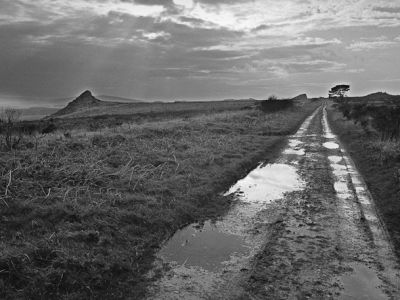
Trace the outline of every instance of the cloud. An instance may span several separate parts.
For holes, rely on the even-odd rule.
[[[387,7],[374,7],[373,11],[374,10],[380,12],[388,13],[393,14],[400,14],[400,6],[390,7],[391,6]]]
[[[252,0],[217,0],[196,0],[196,2],[201,3],[207,4],[210,5],[217,5],[226,4],[230,5],[235,4],[246,2],[255,2]]]
[[[363,51],[377,49],[383,49],[394,46],[398,45],[397,38],[393,40],[389,40],[386,36],[380,36],[382,37],[372,38],[363,39],[352,43],[346,48],[352,51]]]
[[[173,1],[171,0],[132,0],[120,0],[123,2],[133,2],[137,4],[146,5],[154,5],[165,6],[169,6],[173,5]]]

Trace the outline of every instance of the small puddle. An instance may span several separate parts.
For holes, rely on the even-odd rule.
[[[376,272],[364,265],[358,264],[351,265],[353,270],[352,274],[344,275],[341,279],[344,289],[343,293],[341,294],[340,299],[347,300],[352,299],[375,300],[383,300],[388,298],[378,287],[382,284],[381,280],[377,277]]]
[[[223,228],[219,228],[217,223],[212,223],[208,221],[203,224],[191,225],[177,232],[168,242],[160,252],[161,256],[168,261],[172,261],[179,265],[188,266],[201,266],[204,270],[213,271],[217,271],[223,267],[223,262],[227,261],[234,256],[246,254],[249,248],[245,246],[243,237],[224,232]]]
[[[322,145],[326,148],[329,149],[339,149],[339,145],[337,143],[333,142],[326,142]]]
[[[233,186],[230,189],[226,194],[227,195],[235,192],[240,199],[245,202],[260,202],[267,203],[273,200],[282,198],[284,193],[299,190],[301,190],[304,184],[300,179],[295,167],[287,164],[278,164],[273,164],[261,165],[252,171],[244,178],[240,180]]]
[[[297,139],[290,139],[288,145],[290,146],[288,147],[295,148],[299,146],[299,145],[303,144],[303,142]]]
[[[343,160],[343,157],[341,156],[329,156],[328,159],[329,159],[331,163],[336,164],[337,164]]]
[[[293,149],[287,149],[282,153],[290,155],[298,155],[300,156],[305,155],[305,149],[297,149],[299,150]]]

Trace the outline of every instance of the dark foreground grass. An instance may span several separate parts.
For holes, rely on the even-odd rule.
[[[278,113],[264,113],[257,110],[249,110],[206,115],[189,118],[142,124],[126,124],[96,132],[78,130],[70,132],[67,139],[63,134],[55,134],[42,138],[38,149],[29,149],[0,153],[0,298],[11,299],[120,299],[134,299],[143,297],[146,285],[150,279],[145,276],[151,266],[153,255],[163,241],[184,225],[194,221],[217,217],[229,208],[230,198],[219,195],[236,180],[243,176],[260,161],[273,158],[283,144],[285,134],[293,132],[318,104],[310,103]]]
[[[363,176],[372,194],[379,213],[385,224],[393,242],[398,259],[400,256],[400,160],[400,142],[381,142],[379,134],[371,131],[367,133],[362,129],[361,125],[357,125],[352,122],[345,119],[340,112],[332,108],[329,111],[329,118],[334,131],[345,145]]]

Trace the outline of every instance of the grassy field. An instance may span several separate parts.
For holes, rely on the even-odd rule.
[[[211,111],[213,112],[242,109],[250,106],[254,106],[256,100],[227,100],[225,101],[181,102],[152,102],[148,103],[144,102],[115,104],[116,103],[108,102],[109,105],[105,110],[103,106],[86,109],[62,116],[62,118],[81,118],[97,116],[118,115],[136,115],[143,116],[165,114],[178,114],[194,112],[207,112]]]
[[[382,141],[379,133],[371,129],[367,131],[363,129],[361,124],[356,124],[352,121],[345,119],[342,114],[338,110],[331,107],[329,110],[329,117],[334,131],[345,145],[360,171],[364,177],[369,188],[375,200],[380,215],[385,223],[394,244],[397,256],[400,258],[400,221],[399,217],[400,213],[400,141]]]
[[[61,131],[40,137],[39,147],[35,149],[26,137],[18,150],[0,153],[0,298],[63,299],[121,299],[142,297],[148,280],[145,276],[160,245],[179,228],[191,222],[221,216],[229,207],[231,198],[220,196],[223,191],[253,168],[259,161],[272,159],[283,145],[286,135],[295,131],[304,119],[318,106],[319,102],[309,102],[280,112],[266,113],[256,109],[232,109],[226,112],[211,112],[194,115],[142,122],[126,121],[114,126],[94,126],[102,129],[70,129],[68,136]]]

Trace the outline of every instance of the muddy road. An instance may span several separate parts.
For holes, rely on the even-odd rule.
[[[321,107],[306,120],[296,134],[290,137],[286,147],[274,163],[261,164],[231,188],[225,195],[234,195],[236,200],[231,210],[220,220],[191,225],[177,232],[160,251],[153,270],[147,276],[160,278],[150,287],[148,299],[400,299],[400,280],[398,266],[385,230],[380,221],[367,188],[351,159],[329,127],[325,107]]]

